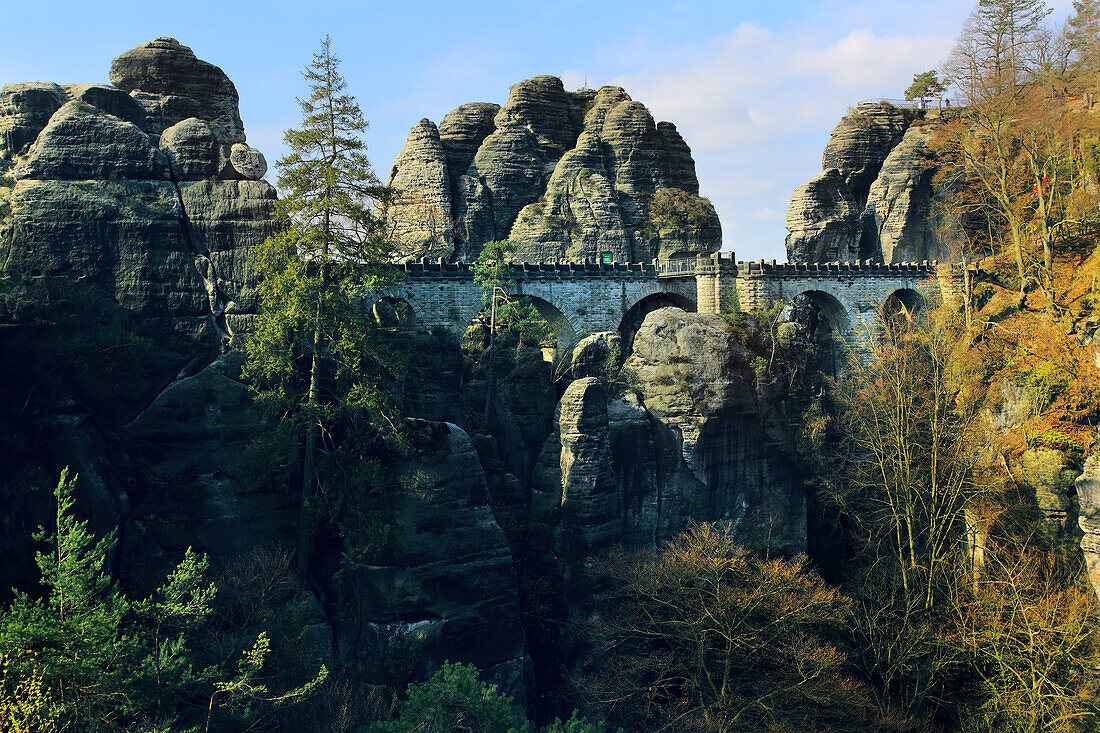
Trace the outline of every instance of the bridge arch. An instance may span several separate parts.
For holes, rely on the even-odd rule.
[[[552,302],[539,296],[525,293],[517,293],[510,297],[524,298],[531,303],[539,314],[548,323],[558,342],[559,348],[569,348],[580,340],[581,336],[576,326],[562,310]]]
[[[848,357],[855,329],[858,325],[848,308],[837,296],[822,289],[806,289],[792,296],[786,308],[788,319],[803,324],[811,341],[817,346],[818,352],[814,366],[822,372],[834,376],[840,373]]]
[[[617,330],[623,342],[624,352],[629,353],[632,349],[634,337],[648,314],[661,308],[670,307],[675,307],[688,312],[697,312],[697,304],[689,298],[679,293],[668,291],[658,291],[641,297],[628,308],[620,320]]]
[[[374,302],[370,309],[371,313],[380,327],[385,330],[404,331],[416,330],[417,320],[415,309],[407,299],[397,296],[383,296]]]
[[[888,294],[883,303],[883,314],[884,318],[902,317],[911,322],[921,314],[927,307],[924,295],[917,290],[907,287],[898,287]]]

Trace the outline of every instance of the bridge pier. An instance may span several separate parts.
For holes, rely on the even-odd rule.
[[[740,310],[739,293],[738,268],[733,251],[725,258],[721,252],[708,255],[697,255],[695,266],[695,274],[698,312],[718,314],[733,313]]]

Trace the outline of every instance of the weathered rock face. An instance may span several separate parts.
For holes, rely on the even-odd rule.
[[[427,119],[422,119],[411,131],[405,146],[394,163],[387,185],[398,188],[400,194],[388,213],[394,224],[393,235],[402,245],[404,259],[418,260],[422,257],[450,259],[454,251],[454,232],[451,214],[451,183],[448,173],[447,158],[436,125]]]
[[[194,116],[209,120],[225,128],[234,141],[244,142],[244,130],[238,109],[239,98],[235,86],[220,68],[197,58],[191,50],[174,39],[163,37],[134,48],[115,59],[111,64],[110,83],[125,92],[138,92],[163,97],[185,97],[197,103],[197,113],[174,119],[173,111],[181,110],[188,105],[176,102],[159,104],[164,128],[187,117]],[[145,107],[147,98],[139,99]]]
[[[1021,455],[1015,477],[1017,481],[1034,494],[1036,504],[1044,520],[1040,526],[1041,531],[1052,537],[1075,532],[1075,508],[1071,497],[1074,487],[1074,482],[1080,471],[1080,466],[1075,470],[1068,462],[1064,452],[1047,448],[1030,448]]]
[[[561,484],[561,520],[558,537],[559,556],[573,562],[594,557],[620,538],[619,502],[611,468],[611,446],[606,389],[596,377],[585,377],[572,382],[565,392],[560,403],[559,427]]]
[[[11,166],[15,157],[23,155],[31,144],[35,141],[54,113],[69,100],[68,94],[57,85],[48,81],[6,85],[0,89],[0,168],[5,169]]]
[[[657,478],[656,507],[651,528],[636,522],[634,535],[665,538],[685,527],[688,521],[732,520],[740,543],[792,552],[805,550],[805,496],[796,484],[785,438],[785,425],[772,401],[757,386],[754,372],[748,367],[752,354],[740,343],[720,316],[687,313],[668,307],[648,314],[634,341],[634,352],[623,367],[632,373],[641,389],[640,401],[654,423],[653,439],[656,447]],[[644,498],[623,497],[625,504],[644,502]]]
[[[557,77],[541,76],[513,85],[507,105],[466,104],[447,114],[438,130],[438,145],[423,119],[413,130],[393,169],[391,180],[410,194],[410,204],[393,208],[394,223],[407,256],[448,256],[457,261],[473,260],[485,242],[505,238],[517,244],[517,261],[579,261],[609,252],[617,261],[636,261],[713,252],[721,245],[721,226],[711,204],[698,196],[699,186],[690,150],[671,122],[655,123],[647,109],[616,86],[567,93]],[[680,194],[667,198],[677,210],[654,222],[649,205],[650,197],[663,190]],[[453,223],[454,252],[425,244],[434,231],[445,241],[444,229],[432,223],[440,218]]]
[[[188,547],[199,547],[219,560],[245,555],[255,547],[293,547],[299,510],[292,494],[250,489],[248,461],[252,441],[264,428],[245,384],[239,381],[241,354],[231,351],[194,375],[174,381],[122,431],[123,442],[138,481],[130,492],[129,522],[142,531],[127,533],[123,551],[131,582],[153,588],[172,562]]]
[[[580,379],[584,377],[603,377],[610,370],[619,366],[616,362],[622,359],[622,340],[617,332],[598,332],[585,337],[579,341],[573,349],[570,359],[571,372],[574,379]]]
[[[1089,578],[1096,593],[1100,598],[1100,463],[1095,456],[1087,459],[1083,471],[1076,480],[1075,485],[1080,508],[1079,525],[1084,535],[1081,540],[1081,545]]]
[[[163,38],[124,54],[112,65],[113,86],[98,84],[60,86],[46,83],[8,85],[0,93],[0,167],[11,165],[10,214],[3,233],[9,252],[5,272],[20,283],[8,296],[2,319],[10,323],[66,318],[66,312],[88,313],[87,301],[101,303],[107,317],[112,308],[142,337],[165,346],[151,382],[160,390],[189,360],[211,361],[220,343],[248,323],[256,298],[246,252],[273,232],[275,190],[260,178],[267,167],[261,154],[242,144],[244,133],[238,114],[236,89],[220,69],[194,57],[190,50]],[[154,394],[130,395],[134,404],[148,405]],[[182,118],[165,117],[166,111],[187,112]],[[155,95],[157,113],[146,114]]]
[[[931,204],[949,192],[933,190],[933,179],[938,163],[930,144],[938,117],[920,110],[904,109],[883,103],[862,105],[842,119],[833,132],[823,156],[823,174],[796,189],[787,216],[787,251],[789,260],[811,262],[866,259],[891,262],[953,259],[961,249],[955,222],[938,219]]]
[[[842,175],[835,169],[830,169],[796,189],[792,197],[787,219],[788,233],[786,243],[789,260],[803,262],[846,261],[859,259],[859,209]]]
[[[83,102],[70,101],[54,113],[30,150],[26,160],[14,168],[15,179],[50,180],[127,179],[166,181],[169,177],[167,161],[162,153],[150,144],[149,137],[132,123],[122,120]]]
[[[834,169],[839,170],[854,198],[862,206],[866,200],[870,186],[877,177],[884,161],[892,150],[901,140],[908,127],[920,114],[915,110],[895,107],[888,104],[862,104],[842,119],[834,129],[823,154],[822,170]]]
[[[390,557],[353,568],[344,575],[353,595],[351,613],[336,620],[337,654],[359,668],[364,678],[381,684],[393,677],[388,665],[418,663],[412,674],[422,680],[446,660],[463,660],[477,664],[486,678],[520,701],[525,697],[523,630],[520,621],[516,575],[505,538],[486,502],[485,476],[470,438],[457,425],[435,423],[432,444],[420,459],[407,461],[395,467],[397,541]]]
[[[559,548],[562,559],[590,558],[609,543],[622,542],[629,547],[651,547],[686,527],[690,521],[733,520],[740,543],[794,553],[806,549],[805,497],[796,483],[783,420],[774,396],[758,386],[749,362],[752,356],[721,317],[667,308],[648,314],[635,339],[634,351],[622,368],[636,389],[596,404],[604,389],[596,377],[577,378],[567,389],[558,407],[557,426],[543,445],[531,477],[531,518],[536,527],[557,526],[560,537],[576,536],[577,546]],[[570,473],[579,464],[578,451],[594,456],[577,479],[583,487],[585,527],[566,528]],[[606,514],[614,505],[613,518]]]
[[[929,146],[932,136],[932,125],[914,124],[888,155],[868,193],[866,207],[861,215],[861,258],[873,258],[888,262],[935,260],[948,261],[961,248],[954,235],[957,228],[944,221],[933,210],[933,201],[947,192],[935,190],[933,178],[938,166],[935,155]]]

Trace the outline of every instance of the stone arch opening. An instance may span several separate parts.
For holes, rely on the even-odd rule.
[[[648,314],[659,309],[667,307],[675,307],[690,312],[697,312],[697,304],[685,297],[676,293],[666,292],[660,292],[643,297],[632,305],[623,316],[618,327],[618,332],[622,340],[624,355],[632,351],[634,337]]]
[[[579,341],[580,336],[568,318],[551,302],[539,297],[526,294],[510,294],[508,303],[497,303],[497,328],[498,338],[503,338],[503,343],[509,345],[522,340],[526,346],[548,348],[567,349]],[[471,321],[471,326],[480,326],[484,331],[484,338],[488,339],[488,330],[493,318],[492,310],[485,305]],[[549,340],[545,336],[544,331],[549,332]]]
[[[851,318],[846,308],[836,297],[824,291],[810,290],[798,294],[792,299],[788,308],[787,319],[803,326],[814,351],[810,359],[810,367],[830,376],[837,376],[841,372],[848,357],[848,344],[847,337],[852,328]]]
[[[880,327],[892,333],[900,333],[906,331],[922,317],[926,307],[925,299],[918,291],[908,288],[899,288],[891,293],[882,304],[880,319]]]
[[[581,337],[564,313],[551,302],[537,296],[529,295],[522,295],[517,297],[530,303],[551,328],[557,340],[559,347],[564,348],[570,347],[579,341]]]
[[[381,298],[372,305],[371,313],[381,329],[392,331],[410,331],[415,330],[417,323],[416,314],[412,305],[403,298],[391,296]]]

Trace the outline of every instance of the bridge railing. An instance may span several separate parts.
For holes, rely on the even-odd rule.
[[[775,260],[767,261],[737,262],[738,276],[809,277],[877,276],[896,277],[928,276],[935,273],[939,261],[907,262],[890,264],[868,260],[849,262],[791,262],[779,263]]]
[[[660,261],[654,260],[658,277],[666,277],[680,275],[694,275],[697,264],[695,258],[683,258],[679,259],[672,259],[665,261]]]
[[[851,262],[779,262],[775,260],[741,261],[734,263],[721,258],[718,262],[726,264],[732,269],[735,265],[737,277],[922,277],[934,274],[938,261],[909,262],[889,264],[867,260]],[[512,263],[512,273],[517,279],[610,277],[615,278],[651,278],[694,277],[700,263],[694,258],[681,258],[664,261],[625,263],[580,262],[558,263]],[[471,278],[473,273],[472,264],[422,260],[417,262],[405,262],[398,266],[409,278]]]

